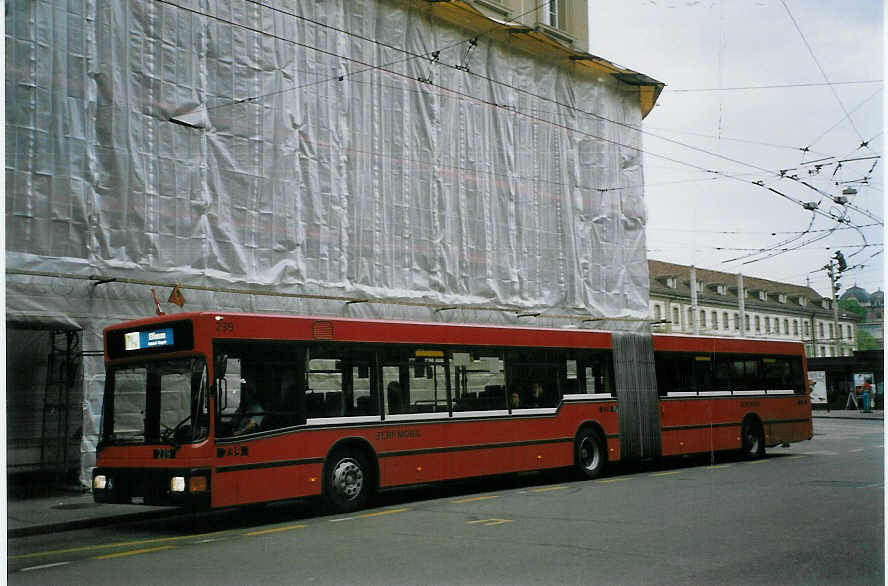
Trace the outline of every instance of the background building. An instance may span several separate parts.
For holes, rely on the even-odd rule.
[[[876,348],[884,348],[884,292],[880,290],[870,294],[864,289],[855,284],[840,296],[840,304],[844,305],[850,311],[854,309],[853,301],[848,307],[848,302],[854,300],[862,310],[863,318],[857,329],[872,338],[866,341]]]
[[[155,313],[154,293],[165,311],[216,309],[447,321],[643,329],[649,311],[640,126],[663,87],[659,82],[585,52],[586,2],[479,1],[474,2],[293,0],[270,7],[248,0],[188,3],[59,0],[6,5],[6,246],[8,462],[10,472],[50,471],[63,478],[74,470],[85,483],[94,460],[104,381],[101,331],[108,324]]]
[[[709,335],[755,337],[803,341],[809,357],[851,356],[856,348],[856,330],[859,320],[856,315],[842,312],[836,325],[831,299],[822,296],[809,287],[659,261],[649,260],[650,308],[655,331]]]

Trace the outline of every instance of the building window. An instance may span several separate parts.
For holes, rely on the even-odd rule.
[[[706,315],[705,310],[700,310],[700,325],[701,329],[706,327]]]
[[[760,316],[755,316],[754,320],[755,322],[755,329],[756,333],[760,333],[761,331],[761,323]]]
[[[806,337],[810,336],[809,323],[810,322],[805,321],[804,324],[804,336]]]
[[[793,335],[798,336],[799,334],[799,324],[798,320],[793,320]]]
[[[765,332],[767,333],[771,333],[771,321],[770,317],[765,317],[764,323],[765,327]]]
[[[661,306],[659,304],[655,304],[653,308],[653,314],[654,318],[657,322],[661,320],[662,312]]]
[[[761,301],[767,301],[767,292],[763,290],[761,290],[758,292],[758,296]]]
[[[832,339],[835,337],[834,326],[831,322],[829,325],[828,323],[829,334],[829,338]]]
[[[783,322],[784,324],[784,332],[782,332],[786,335],[789,335],[790,331],[789,325],[789,321],[786,317]]]
[[[807,302],[807,300],[805,297],[801,296],[799,296],[798,299],[798,304],[803,307],[806,306]]]
[[[679,308],[675,307],[673,310],[672,323],[676,326],[680,326],[680,312]]]
[[[711,316],[713,329],[718,329],[718,316],[717,311],[712,311]]]
[[[729,316],[728,312],[723,312],[722,318],[722,325],[724,330],[729,330],[730,328],[730,323]]]
[[[677,286],[677,281],[676,277],[667,277],[666,280],[666,285],[668,288],[675,289]]]
[[[848,327],[848,338],[852,340],[854,339],[854,335],[853,326],[849,324]]]
[[[745,332],[749,332],[751,328],[750,327],[750,317],[747,313],[747,315],[745,315]]]
[[[821,322],[817,325],[819,325],[819,333],[821,338],[824,338],[825,336],[824,330],[824,326],[823,322]]]
[[[716,285],[716,293],[719,295],[725,295],[726,293],[726,286],[723,284],[720,284]]]
[[[688,310],[687,314],[688,314],[686,326],[687,329],[692,329],[694,325],[695,321],[694,316],[694,312],[692,308],[688,308]]]
[[[778,295],[778,302],[783,304],[787,303],[787,296],[785,293],[781,293],[779,294]]]
[[[559,4],[560,0],[549,0],[546,6],[542,7],[543,13],[542,22],[549,26],[557,28],[559,25]]]

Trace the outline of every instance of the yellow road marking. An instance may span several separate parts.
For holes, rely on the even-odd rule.
[[[454,504],[460,504],[478,501],[494,499],[499,497],[495,495],[488,495],[486,496],[471,497],[449,501]]]
[[[546,487],[531,489],[530,492],[536,493],[552,491],[564,489],[569,488],[566,486],[552,486],[550,487]]]
[[[611,483],[616,482],[623,481],[626,479],[624,478],[613,478],[611,479],[607,479],[599,480],[595,481],[598,483]]]
[[[680,469],[675,471],[670,471],[655,473],[650,476],[658,477],[662,476],[673,475],[681,473]]]
[[[405,512],[409,510],[409,508],[400,508],[398,509],[393,509],[375,512],[359,515],[355,518],[368,518],[386,515],[398,513]]]
[[[165,550],[172,549],[174,546],[168,545],[152,548],[141,549],[102,555],[94,558],[95,559],[100,560],[117,558],[148,553]]]
[[[786,460],[800,459],[803,458],[808,457],[804,455],[796,455],[794,456],[785,457]]]
[[[482,524],[485,526],[494,526],[512,522],[512,520],[506,519],[495,518],[486,519],[478,520],[467,522],[467,524]]]
[[[727,468],[731,466],[730,464],[718,464],[720,465],[715,465],[707,466],[706,469],[718,469]]]
[[[226,531],[219,531],[207,533],[174,537],[158,538],[143,540],[77,547],[59,550],[55,550],[10,556],[9,559],[24,559],[63,554],[115,548],[119,548],[156,543],[161,543],[219,535],[227,533]]]
[[[761,459],[757,460],[753,460],[747,463],[754,464],[758,464],[763,463],[768,461],[764,459]]]
[[[246,536],[256,536],[287,531],[295,529],[300,529],[308,526],[304,524],[298,524],[300,525],[295,525],[268,529],[249,532],[244,534]]]

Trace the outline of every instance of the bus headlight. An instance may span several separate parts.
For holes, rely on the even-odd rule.
[[[170,488],[172,492],[185,492],[185,478],[181,476],[176,476],[171,478],[170,483]]]
[[[93,479],[93,489],[98,490],[105,490],[107,485],[107,479],[105,475],[96,475]]]

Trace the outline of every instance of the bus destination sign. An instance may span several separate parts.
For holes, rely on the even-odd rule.
[[[132,351],[165,346],[171,346],[174,344],[173,331],[172,327],[163,329],[146,331],[131,332],[124,334],[124,343],[126,351]]]

